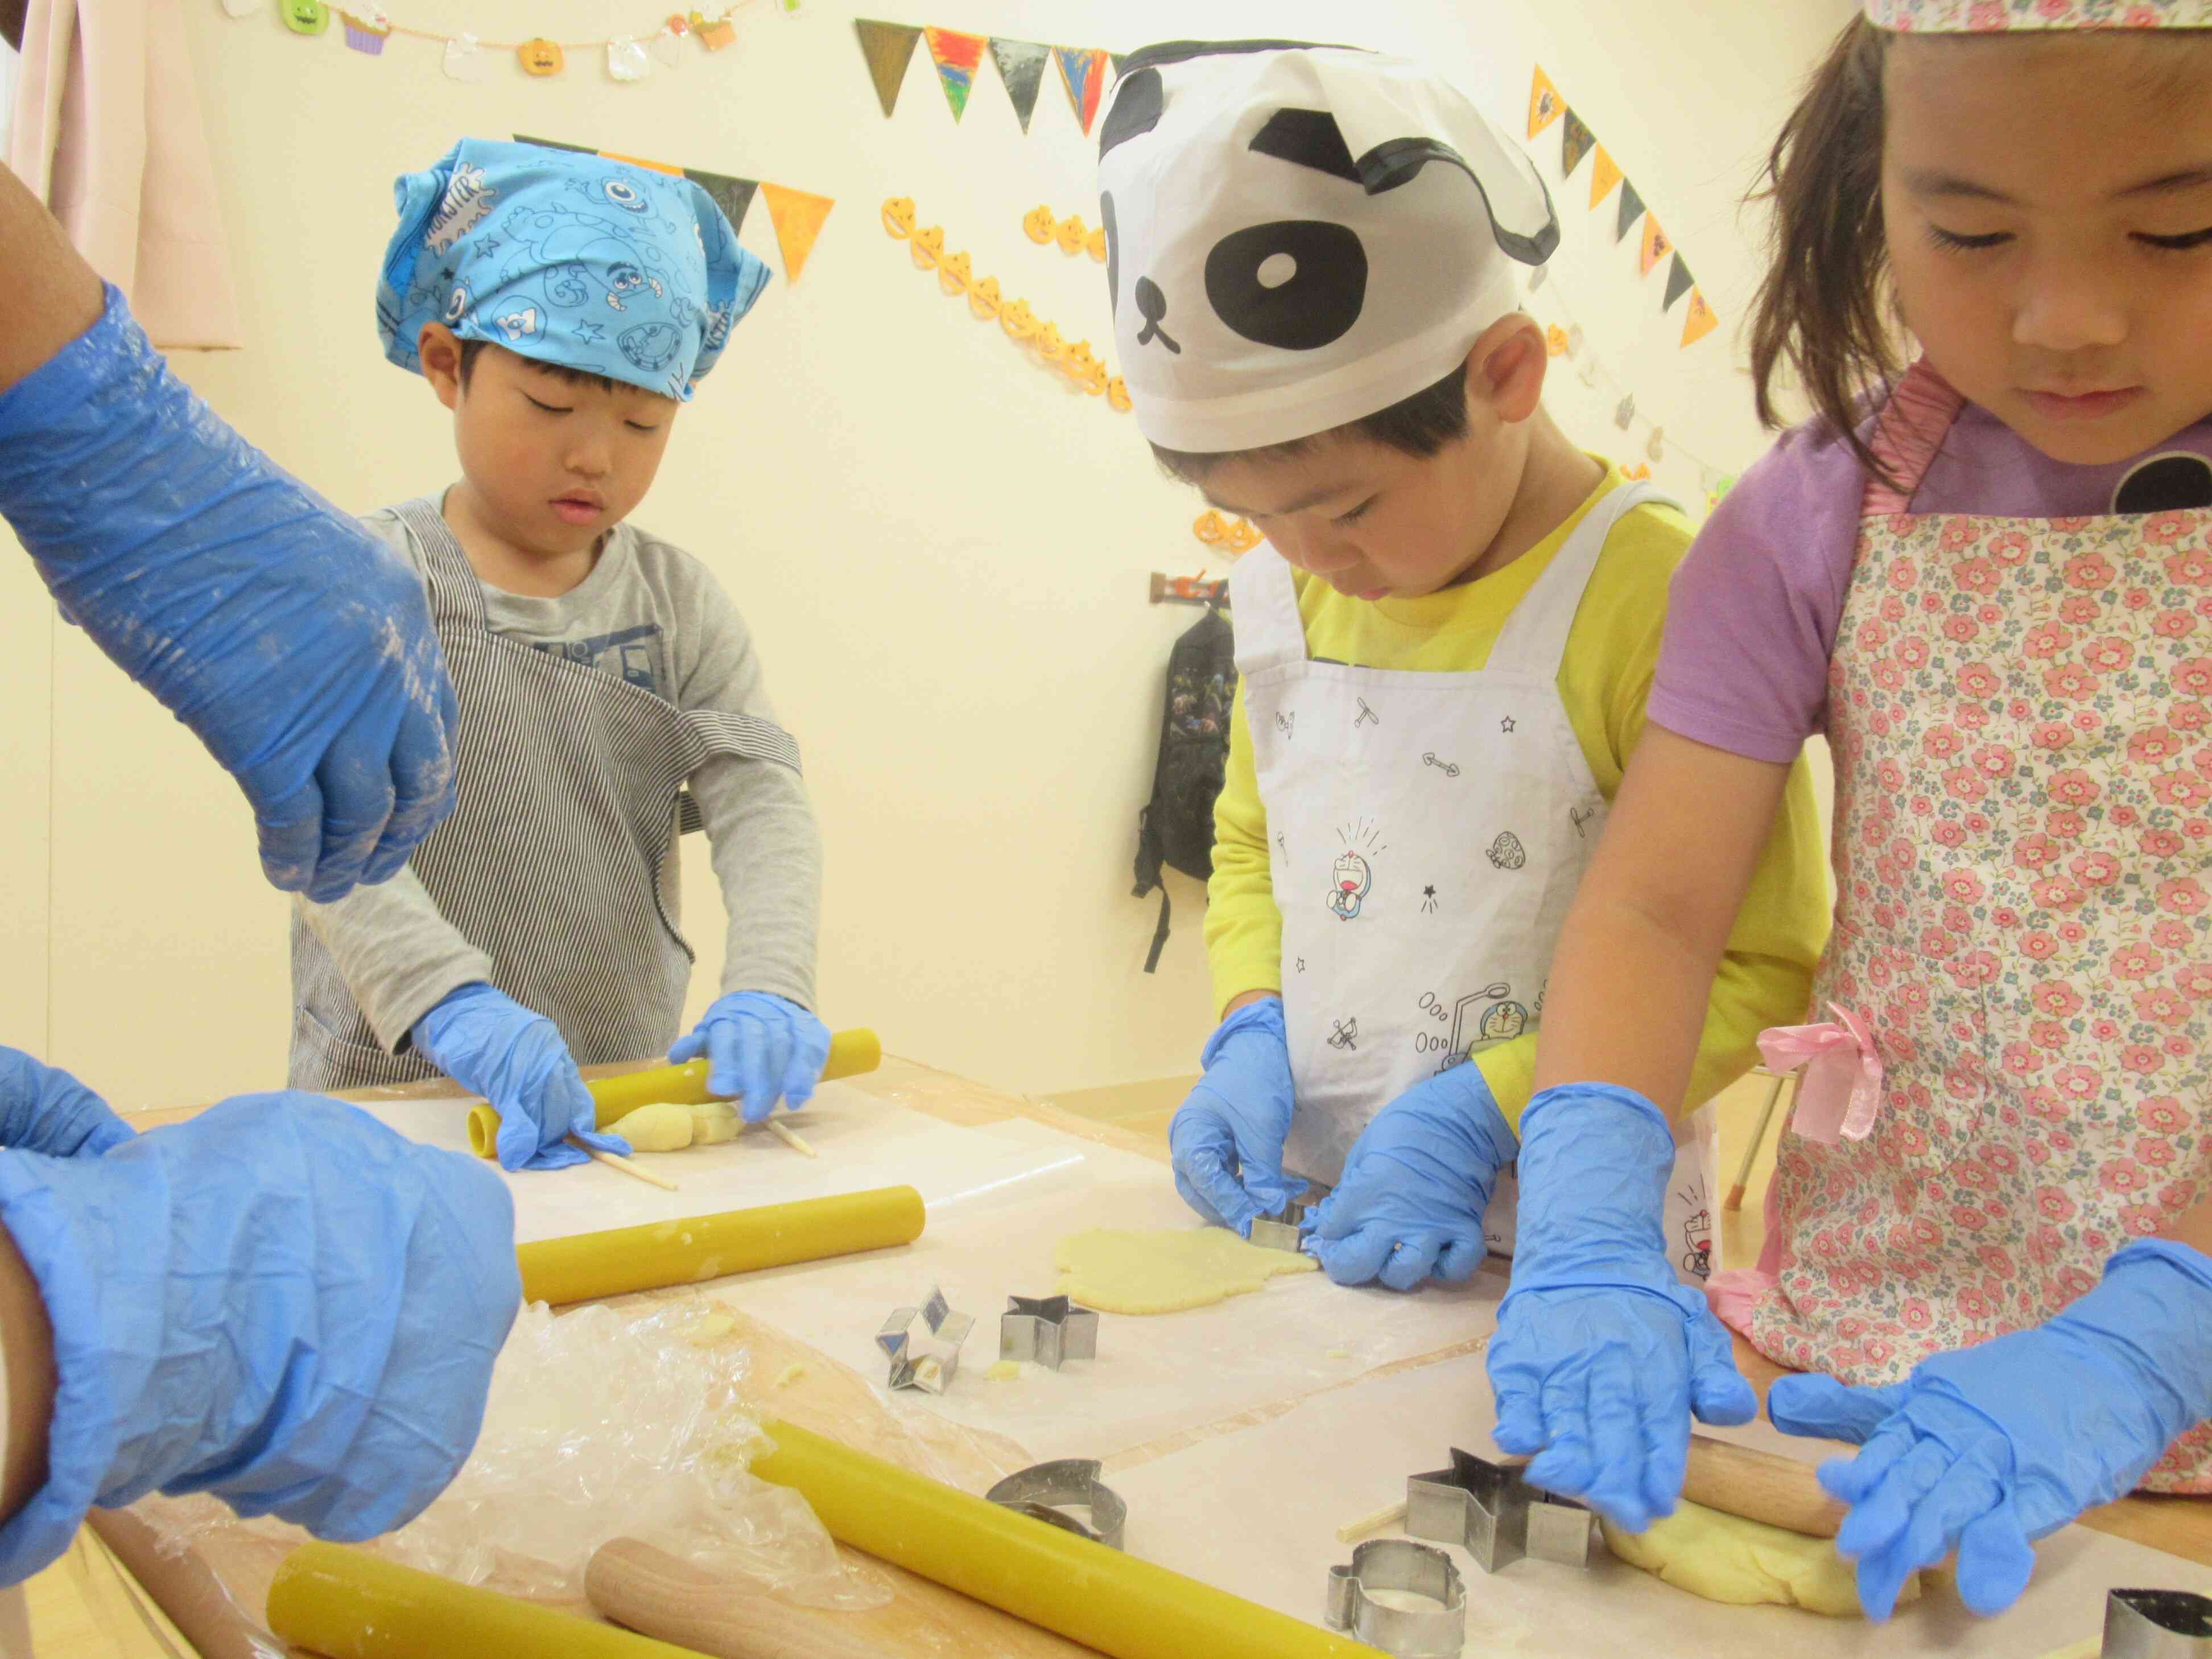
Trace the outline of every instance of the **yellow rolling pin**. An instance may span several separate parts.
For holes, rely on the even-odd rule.
[[[698,1105],[715,1097],[706,1088],[710,1064],[703,1057],[682,1066],[665,1066],[603,1079],[586,1084],[595,1104],[595,1127],[605,1131],[639,1106],[663,1103]],[[874,1071],[881,1061],[881,1045],[872,1029],[855,1028],[834,1034],[822,1078],[826,1082]],[[471,1148],[480,1158],[493,1158],[501,1121],[499,1113],[488,1103],[479,1103],[468,1113],[468,1132]]]
[[[362,1551],[319,1542],[295,1549],[277,1568],[266,1604],[270,1631],[283,1641],[332,1659],[450,1659],[451,1656],[499,1656],[501,1659],[696,1659],[689,1650],[399,1565]]]
[[[753,1462],[752,1474],[801,1492],[836,1539],[1117,1659],[1375,1659],[1378,1650],[965,1493],[779,1420],[763,1425],[775,1449]]]
[[[665,1286],[690,1284],[739,1273],[910,1243],[923,1231],[927,1214],[922,1197],[913,1187],[893,1187],[535,1242],[517,1247],[525,1301],[560,1305]]]

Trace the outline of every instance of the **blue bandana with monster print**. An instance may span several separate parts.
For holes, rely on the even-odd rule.
[[[462,339],[491,342],[537,361],[603,375],[686,402],[769,279],[766,265],[738,246],[734,229],[705,191],[693,181],[585,154],[526,144],[464,139],[429,169],[401,176],[394,187],[400,222],[387,248],[377,291],[377,323],[390,362],[419,373],[417,342],[423,324],[440,321]]]

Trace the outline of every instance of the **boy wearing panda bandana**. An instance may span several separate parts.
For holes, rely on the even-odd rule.
[[[1409,62],[1352,49],[1265,41],[1149,47],[1127,63],[1102,126],[1100,179],[1118,347],[1139,424],[1164,467],[1268,536],[1230,579],[1241,680],[1218,820],[1206,936],[1221,1024],[1202,1051],[1206,1073],[1170,1128],[1177,1187],[1199,1212],[1243,1233],[1317,1182],[1334,1188],[1310,1219],[1312,1248],[1335,1279],[1402,1288],[1469,1277],[1488,1247],[1510,1252],[1515,1125],[1531,1093],[1537,1021],[1553,948],[1643,725],[1671,575],[1692,534],[1678,508],[1567,441],[1540,402],[1548,356],[1541,329],[1517,307],[1516,269],[1541,264],[1559,240],[1549,194],[1525,157],[1458,92]],[[1697,1106],[1749,1067],[1760,1030],[1803,1018],[1828,908],[1815,807],[1802,763],[1715,980],[1686,1108]],[[1686,1276],[1703,1276],[1709,1238],[1701,1144],[1678,1160],[1668,1234]]]

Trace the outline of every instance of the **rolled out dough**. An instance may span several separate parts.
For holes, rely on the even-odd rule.
[[[1158,1315],[1210,1305],[1236,1295],[1258,1291],[1271,1277],[1315,1272],[1319,1264],[1310,1257],[1253,1245],[1224,1228],[1136,1231],[1095,1229],[1062,1237],[1055,1249],[1059,1291],[1087,1308],[1122,1315]]]
[[[1712,1601],[1735,1605],[1791,1605],[1832,1617],[1863,1617],[1852,1565],[1837,1554],[1832,1539],[1809,1537],[1683,1501],[1675,1512],[1638,1535],[1625,1533],[1609,1522],[1601,1522],[1606,1543],[1615,1556],[1679,1589]],[[1899,1605],[1919,1599],[1922,1577],[1915,1573],[1897,1597]]]

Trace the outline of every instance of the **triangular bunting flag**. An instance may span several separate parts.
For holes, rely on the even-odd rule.
[[[1054,47],[1052,52],[1075,115],[1085,135],[1090,135],[1103,93],[1109,55],[1104,50]]]
[[[514,142],[572,153],[595,154],[592,148],[518,133],[513,135]]]
[[[1692,289],[1681,344],[1685,349],[1710,333],[1717,326],[1717,317],[1700,292]]]
[[[1654,215],[1647,215],[1641,252],[1641,274],[1647,277],[1657,264],[1673,251],[1673,246]]]
[[[1616,229],[1616,244],[1622,240],[1645,211],[1645,204],[1632,182],[1624,179],[1621,188],[1621,197]]]
[[[854,28],[884,115],[888,119],[893,114],[913,50],[922,32],[919,27],[856,18]]]
[[[1571,176],[1583,159],[1596,144],[1594,132],[1569,108],[1565,112],[1562,152],[1563,176]]]
[[[683,175],[704,189],[729,221],[733,229],[740,232],[758,186],[758,181],[686,168]]]
[[[1553,82],[1539,65],[1534,71],[1528,119],[1528,138],[1533,140],[1556,121],[1566,107]]]
[[[1041,87],[1042,73],[1051,52],[1042,44],[993,37],[989,46],[1024,134],[1028,132]]]
[[[1623,178],[1622,171],[1602,145],[1598,144],[1595,150],[1590,204],[1591,210],[1596,209]]]
[[[796,283],[829,213],[834,206],[833,199],[763,181],[760,187],[774,223],[788,283]]]
[[[1110,53],[1110,60],[1117,79],[1122,72],[1130,53]]]
[[[1693,287],[1693,278],[1688,266],[1677,251],[1674,256],[1668,280],[1663,308],[1669,310],[1679,299]]]
[[[986,43],[985,37],[929,26],[926,30],[929,50],[956,122],[963,116]]]

